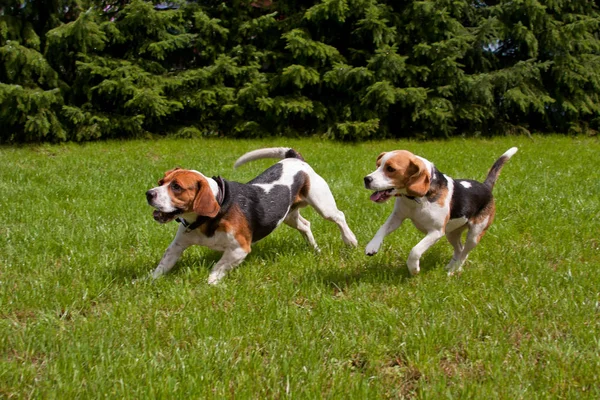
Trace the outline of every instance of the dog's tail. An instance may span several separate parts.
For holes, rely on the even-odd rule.
[[[513,147],[508,150],[494,163],[489,172],[484,182],[485,185],[491,189],[493,189],[495,183],[500,173],[502,168],[507,161],[517,152],[518,148],[517,147]]]
[[[268,158],[284,159],[287,158],[295,158],[304,161],[304,159],[300,153],[293,149],[288,147],[275,147],[271,148],[265,148],[252,151],[245,154],[238,158],[234,165],[234,168],[238,168],[238,167],[247,163],[254,160]]]

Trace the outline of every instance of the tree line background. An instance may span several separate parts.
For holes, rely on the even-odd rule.
[[[394,137],[430,138],[457,135],[483,135],[533,131],[570,133],[595,132],[600,123],[600,68],[599,13],[595,2],[582,0],[548,1],[526,0],[503,1],[295,0],[213,0],[152,2],[137,0],[0,0],[0,142],[54,141],[141,137],[153,134],[174,134],[182,136],[216,135],[234,137],[278,135],[320,135],[343,140]]]

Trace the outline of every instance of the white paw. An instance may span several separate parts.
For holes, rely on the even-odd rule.
[[[460,275],[462,272],[463,271],[462,266],[458,266],[458,267],[448,271],[448,276],[451,277],[455,275]]]
[[[462,267],[463,263],[459,260],[452,258],[451,260],[446,267],[445,267],[448,272],[448,276],[452,276],[461,272],[462,272]]]
[[[161,270],[157,268],[149,275],[149,278],[156,279],[162,276],[163,274],[162,270]]]
[[[449,263],[445,266],[446,271],[447,271],[449,276],[453,274],[456,267],[458,263],[458,261],[453,258],[452,258]]]
[[[375,255],[378,251],[381,245],[381,242],[376,241],[372,240],[366,247],[365,250],[365,254],[369,256],[371,256]]]
[[[150,282],[152,283],[154,279],[151,272],[147,274],[142,276],[141,277],[132,279],[131,283],[132,285],[136,285],[141,284],[146,282]]]
[[[463,269],[461,268],[457,268],[457,269],[450,271],[448,271],[448,276],[451,277],[456,275],[460,275],[463,271]]]
[[[225,274],[220,272],[211,272],[208,278],[208,281],[207,281],[209,285],[215,285],[219,283],[221,281]]]
[[[357,247],[358,243],[356,238],[355,235],[352,234],[351,236],[347,237],[343,237],[343,239],[346,245],[353,247]]]
[[[413,261],[409,261],[411,260],[407,261],[407,266],[409,271],[412,276],[417,275],[420,271],[419,260]]]

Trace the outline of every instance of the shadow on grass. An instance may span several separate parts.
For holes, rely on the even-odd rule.
[[[368,258],[365,262],[362,267],[356,268],[337,269],[331,268],[317,270],[309,279],[320,281],[327,286],[341,288],[350,286],[354,284],[367,283],[379,283],[399,284],[404,283],[411,277],[407,270],[398,264],[394,265],[389,264],[383,259],[374,259]]]
[[[312,251],[309,245],[302,240],[298,239],[290,242],[282,243],[279,241],[266,241],[254,245],[251,252],[240,266],[256,260],[262,260],[269,262],[277,263],[279,258],[286,257],[296,254],[302,254],[308,251]],[[126,283],[137,280],[142,280],[149,277],[161,260],[162,255],[152,259],[144,258],[127,259],[111,268],[104,270],[106,277],[121,283]],[[222,252],[211,250],[206,247],[200,246],[192,246],[186,249],[182,256],[175,265],[165,276],[177,276],[185,273],[190,270],[199,270],[203,268],[210,271],[222,256]]]
[[[364,260],[353,268],[337,269],[325,267],[318,270],[309,278],[322,282],[328,286],[341,288],[356,284],[366,283],[373,284],[386,284],[395,285],[408,283],[410,279],[415,279],[418,277],[412,277],[407,269],[405,257],[399,257],[395,259],[392,257],[385,257],[380,254],[373,257],[364,255]],[[445,255],[445,251],[435,248],[429,250],[421,259],[419,276],[425,275],[443,268]]]
[[[411,276],[406,265],[406,256],[408,252],[389,249],[383,249],[381,253],[373,257],[365,256],[363,247],[356,249],[345,249],[340,252],[340,263],[345,267],[340,267],[332,261],[323,259],[318,269],[299,279],[321,282],[331,287],[341,287],[361,283],[397,285],[406,283],[411,279],[417,279]],[[253,250],[240,266],[255,262],[276,264],[284,259],[294,258],[297,254],[299,258],[306,257],[307,251],[319,259],[319,255],[313,252],[310,246],[303,240],[299,238],[295,240],[274,240],[265,240],[254,245]],[[159,263],[160,255],[154,259],[143,257],[126,260],[110,269],[106,269],[105,273],[110,279],[123,284],[148,278]],[[200,246],[192,246],[184,252],[183,256],[166,276],[177,276],[196,270],[211,270],[221,257],[223,253]],[[422,257],[420,262],[421,270],[419,275],[421,276],[440,270],[449,260],[451,256],[442,246],[435,246]],[[386,251],[394,254],[385,254]]]
[[[119,283],[128,283],[132,281],[150,278],[151,274],[160,262],[161,256],[153,260],[146,258],[125,260],[112,268],[105,270],[105,274]],[[221,257],[221,253],[203,248],[198,248],[199,251],[189,248],[183,255],[174,266],[172,270],[167,273],[166,276],[176,276],[184,273],[190,269],[199,269],[203,268],[210,269]]]

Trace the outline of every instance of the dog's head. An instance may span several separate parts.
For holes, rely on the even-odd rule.
[[[216,199],[216,184],[211,187],[209,179],[202,174],[196,171],[177,168],[165,172],[163,178],[158,181],[158,186],[147,191],[146,196],[149,205],[156,209],[153,214],[154,219],[161,223],[166,223],[185,213],[194,213],[201,216],[215,217],[219,211],[220,207]]]
[[[398,150],[394,151],[381,153],[378,157],[376,162],[377,168],[376,170],[364,178],[365,188],[375,191],[370,197],[373,202],[385,202],[392,196],[400,194],[417,197],[421,197],[425,196],[429,189],[431,180],[430,169],[427,164],[427,161],[406,150]]]

